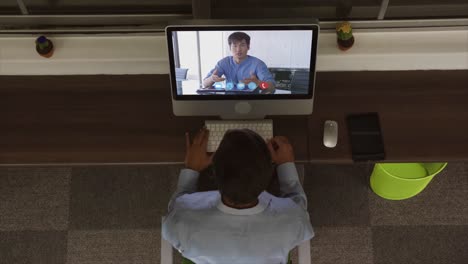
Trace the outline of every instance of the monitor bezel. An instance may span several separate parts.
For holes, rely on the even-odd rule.
[[[292,99],[311,99],[314,95],[315,77],[316,67],[318,39],[319,28],[318,24],[288,24],[264,25],[258,24],[260,25],[175,25],[167,26],[165,31],[166,35],[170,67],[170,80],[173,100],[178,100],[182,101],[187,100],[267,100]],[[177,85],[175,71],[174,52],[173,48],[172,33],[176,31],[230,31],[233,30],[245,31],[258,30],[268,30],[272,31],[277,30],[312,30],[312,39],[309,78],[309,89],[307,94],[266,94],[244,95],[177,95]]]

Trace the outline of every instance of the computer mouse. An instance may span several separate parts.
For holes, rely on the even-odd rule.
[[[337,144],[338,138],[338,124],[336,121],[328,120],[326,120],[324,126],[323,143],[326,147],[330,148],[334,148]]]

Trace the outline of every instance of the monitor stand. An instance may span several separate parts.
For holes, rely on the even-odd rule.
[[[249,102],[243,101],[236,103],[234,107],[235,113],[226,115],[221,115],[221,119],[264,119],[265,115],[261,114],[257,114],[253,112],[252,111],[252,106]]]
[[[235,112],[239,114],[247,114],[251,112],[252,108],[251,104],[247,102],[240,102],[235,104]]]

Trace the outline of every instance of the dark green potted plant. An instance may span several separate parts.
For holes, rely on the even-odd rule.
[[[52,41],[51,41],[44,36],[41,36],[37,38],[35,42],[36,44],[36,51],[42,56],[46,58],[50,58],[53,54],[54,50],[54,47]]]
[[[336,29],[337,37],[337,41],[338,45],[341,50],[345,51],[352,47],[354,43],[354,36],[353,36],[351,24],[348,22],[337,23]]]

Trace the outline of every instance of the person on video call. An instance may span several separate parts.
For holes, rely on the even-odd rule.
[[[256,133],[247,129],[228,130],[214,154],[207,153],[208,129],[202,128],[191,142],[188,132],[186,136],[186,146],[185,169],[181,170],[178,181],[177,189],[170,200],[167,214],[162,223],[162,236],[183,255],[185,263],[209,264],[213,263],[246,264],[288,264],[288,254],[293,248],[314,236],[307,209],[307,198],[301,185],[295,165],[293,149],[287,138],[277,136],[266,142]],[[218,190],[197,192],[197,184],[200,173],[212,165]],[[275,176],[280,186],[274,195],[270,184]],[[277,175],[273,175],[275,167]]]
[[[247,54],[250,48],[250,36],[243,32],[233,32],[228,38],[228,42],[232,56],[228,56],[220,60],[216,65],[207,75],[203,81],[203,87],[211,87],[216,82],[221,82],[225,80],[236,85],[240,82],[247,88],[249,83],[254,82],[257,87],[255,92],[265,94],[274,93],[275,89],[275,81],[266,64],[261,60]]]

